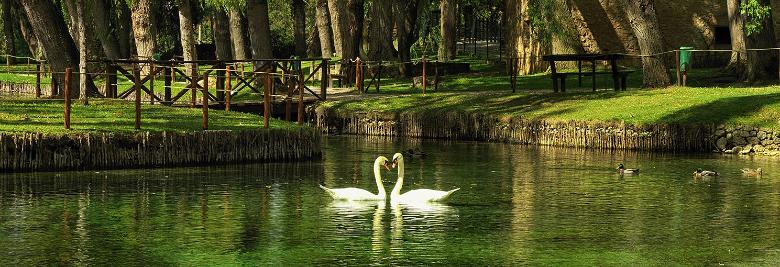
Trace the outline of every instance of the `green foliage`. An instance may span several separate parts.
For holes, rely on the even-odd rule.
[[[767,5],[763,5],[760,0],[743,0],[740,5],[740,12],[745,19],[744,25],[746,34],[750,36],[756,33],[760,33],[763,29],[763,25],[765,20],[771,17],[771,6]]]

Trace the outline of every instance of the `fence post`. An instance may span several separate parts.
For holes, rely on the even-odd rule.
[[[780,49],[778,49],[778,65],[779,63],[778,68],[778,78],[780,78]]]
[[[679,87],[681,84],[681,78],[680,59],[680,52],[679,50],[675,50],[676,66],[677,84]]]
[[[196,104],[197,91],[198,83],[198,68],[197,64],[192,63],[191,78],[191,101],[190,106],[194,108]]]
[[[151,61],[149,62],[150,66],[150,73],[149,75],[151,76],[150,80],[149,91],[151,95],[150,96],[150,103],[153,105],[155,102],[155,96],[154,85],[156,78],[156,68],[155,64]]]
[[[426,73],[427,61],[425,57],[423,57],[422,60],[422,93],[424,97],[426,93],[427,81],[427,77]]]
[[[225,91],[226,89],[225,96],[225,111],[230,111],[230,106],[232,90],[231,73],[231,67],[228,65],[226,65],[225,86]]]
[[[202,129],[204,130],[208,130],[208,110],[209,106],[208,89],[209,86],[208,81],[209,77],[208,73],[205,73],[203,77],[204,84],[203,88],[202,99]]]
[[[327,94],[327,89],[330,78],[329,71],[329,59],[323,59],[321,71],[322,71],[322,77],[320,81],[320,90],[321,96],[323,100],[326,100]]]
[[[272,77],[270,73],[266,73],[265,76],[264,83],[264,99],[263,103],[264,113],[264,128],[269,128],[269,118],[271,110],[270,106],[271,104],[271,97],[270,95],[272,90],[271,88],[273,85],[273,81]]]
[[[163,100],[164,100],[166,105],[172,105],[171,100],[171,89],[172,83],[175,73],[173,70],[173,67],[165,67],[164,72],[164,96]]]
[[[287,79],[287,96],[285,99],[285,120],[287,121],[291,121],[291,115],[292,103],[293,91],[296,86],[297,88],[297,83],[293,85],[293,82],[289,82],[293,79]],[[283,77],[288,75],[287,74],[283,74]]]
[[[70,125],[71,119],[70,121],[71,113],[71,85],[70,81],[72,72],[72,68],[66,68],[64,78],[64,127],[67,131],[71,129]]]
[[[379,63],[378,71],[377,76],[377,80],[375,86],[376,86],[376,90],[377,94],[380,90],[380,87],[382,75],[383,67],[383,61],[380,60]]]
[[[140,76],[141,74],[140,69],[137,63],[134,63],[133,68],[134,83],[135,99],[135,129],[140,131],[141,127],[141,93]]]
[[[226,65],[224,65],[224,67],[222,62],[221,62],[214,66],[212,67],[216,68],[216,84],[215,88],[216,94],[215,94],[217,101],[217,102],[224,101],[225,99],[225,75]]]
[[[302,70],[303,69],[299,69],[298,84],[298,91],[299,95],[298,104],[298,121],[297,121],[299,125],[303,123],[304,117],[304,92],[305,88],[304,79],[304,74]]]
[[[40,98],[41,94],[41,66],[40,64],[36,64],[36,79],[35,96],[36,98]]]
[[[51,92],[50,96],[56,96],[58,92],[57,88],[58,86],[57,80],[55,77],[53,70],[51,66],[49,66],[49,70],[51,81],[50,86],[51,84]]]
[[[437,91],[438,91],[439,78],[439,74],[438,69],[439,61],[435,61],[437,62],[434,62],[435,75],[434,80],[434,90]]]
[[[360,92],[358,93],[363,94],[361,68],[361,60],[358,56],[355,61],[355,88]]]

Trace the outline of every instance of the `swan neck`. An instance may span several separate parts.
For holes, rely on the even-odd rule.
[[[379,160],[376,160],[374,164],[374,171],[375,181],[378,188],[378,196],[382,197],[386,196],[386,192],[382,182],[381,171],[381,165]]]
[[[391,196],[400,196],[400,192],[403,185],[404,177],[404,162],[402,157],[397,159],[398,177],[397,181],[391,193]]]

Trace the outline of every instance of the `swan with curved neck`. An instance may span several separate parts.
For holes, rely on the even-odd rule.
[[[457,188],[449,191],[443,191],[427,189],[422,189],[412,190],[402,194],[400,192],[403,185],[404,175],[404,164],[403,155],[400,153],[396,153],[393,157],[393,167],[398,169],[398,179],[395,186],[391,192],[390,197],[392,202],[433,202],[446,201],[452,194],[461,188]]]
[[[373,170],[376,184],[378,189],[378,193],[374,194],[366,190],[357,188],[340,188],[332,189],[319,185],[324,190],[336,200],[362,201],[375,200],[386,200],[386,192],[382,182],[381,171],[381,167],[384,167],[389,170],[387,164],[388,158],[381,156],[374,161]]]

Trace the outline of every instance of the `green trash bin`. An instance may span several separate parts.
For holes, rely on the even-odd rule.
[[[679,61],[681,71],[688,71],[689,69],[690,64],[692,56],[692,51],[690,51],[694,49],[693,47],[680,47],[680,63]]]

